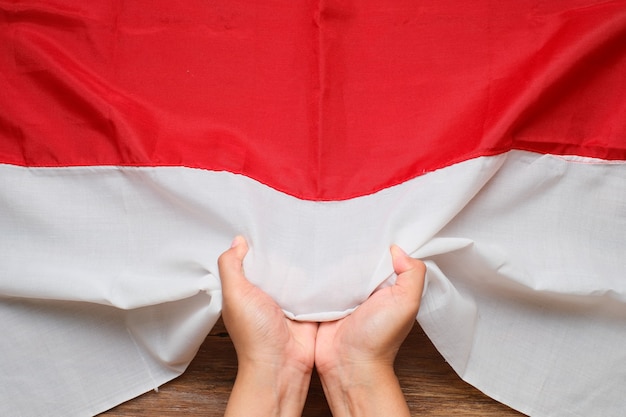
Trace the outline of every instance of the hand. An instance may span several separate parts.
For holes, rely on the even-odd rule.
[[[317,323],[291,321],[287,317],[271,297],[247,280],[243,270],[243,260],[248,250],[247,242],[239,235],[233,242],[232,247],[220,256],[218,263],[222,285],[223,299],[222,317],[237,352],[238,364],[238,374],[225,415],[299,415],[304,404],[314,362],[314,352]]]
[[[239,235],[233,242],[233,246],[221,256],[218,261],[223,291],[223,306],[222,315],[224,323],[235,346],[240,366],[250,363],[262,363],[282,366],[286,365],[298,367],[303,371],[311,372],[314,362],[314,351],[317,323],[299,322],[288,319],[278,305],[270,296],[248,281],[244,275],[242,263],[248,249],[247,242]]]
[[[315,349],[315,363],[328,400],[334,415],[410,415],[393,369],[393,365],[397,352],[415,322],[422,294],[426,267],[421,261],[410,258],[398,246],[392,246],[391,250],[394,269],[397,275],[396,283],[375,292],[349,316],[333,322],[321,323],[318,330]]]

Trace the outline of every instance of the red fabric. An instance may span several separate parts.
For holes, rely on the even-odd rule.
[[[154,0],[77,2],[73,0],[18,1],[0,0],[0,162],[28,166],[122,165],[155,166],[177,165],[242,173],[279,190],[306,199],[323,200],[344,199],[367,194],[455,162],[514,149],[626,160],[626,1],[557,0],[511,2],[436,0],[426,2],[361,0],[350,5],[343,1],[184,1]]]

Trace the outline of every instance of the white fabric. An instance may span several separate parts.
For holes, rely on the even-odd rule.
[[[626,406],[622,392],[626,382],[626,262],[623,256],[626,239],[626,164],[572,157],[566,158],[516,151],[463,162],[365,197],[338,202],[299,201],[240,175],[176,167],[146,168],[112,167],[26,168],[0,164],[0,310],[1,352],[0,398],[0,415],[40,415],[51,412],[61,415],[93,415],[160,384],[181,373],[220,314],[221,298],[216,262],[235,234],[244,234],[252,247],[244,265],[249,278],[273,296],[290,316],[300,320],[331,320],[348,314],[378,286],[393,279],[388,245],[395,243],[428,263],[428,282],[418,319],[439,350],[462,377],[495,398],[528,414],[540,416],[621,415]]]

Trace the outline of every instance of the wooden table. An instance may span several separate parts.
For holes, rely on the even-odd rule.
[[[106,417],[151,416],[201,416],[205,417],[222,416],[236,375],[237,362],[233,346],[220,319],[203,344],[196,357],[182,376],[162,386],[158,392],[149,392],[100,415]],[[416,416],[461,416],[502,417],[523,415],[488,397],[460,379],[433,346],[417,323],[401,348],[396,361],[397,373],[412,414]],[[303,415],[307,417],[331,416],[318,376],[314,373]]]

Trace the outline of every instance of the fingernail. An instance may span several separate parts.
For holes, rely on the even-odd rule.
[[[408,256],[407,254],[402,248],[395,244],[394,243],[391,247],[392,252],[393,251],[397,251],[397,253],[402,255],[403,256],[407,257]]]
[[[236,236],[233,240],[230,247],[233,248],[239,245],[241,240],[240,237],[241,236]]]

